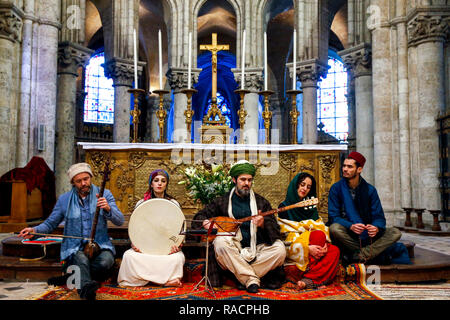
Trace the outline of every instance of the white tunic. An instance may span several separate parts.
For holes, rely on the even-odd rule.
[[[168,255],[153,255],[136,252],[131,248],[124,253],[121,264],[118,276],[118,284],[122,286],[144,286],[149,282],[162,285],[172,280],[183,278],[183,268],[185,260],[184,254],[180,251],[176,253]],[[137,208],[143,201],[141,200],[136,205]],[[175,200],[171,200],[178,205],[180,205]]]

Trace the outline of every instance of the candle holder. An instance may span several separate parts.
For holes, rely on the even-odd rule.
[[[299,90],[287,90],[286,93],[290,95],[291,95],[291,101],[292,109],[290,112],[292,131],[292,144],[298,144],[297,139],[297,131],[298,117],[300,114],[297,109],[296,99],[297,95],[303,93],[303,91]]]
[[[187,132],[188,134],[186,138],[186,142],[192,142],[191,139],[191,126],[194,114],[194,112],[191,107],[192,103],[192,98],[193,94],[199,92],[195,89],[186,88],[188,89],[184,89],[180,91],[186,94],[187,98],[187,107],[184,113],[186,120],[185,120],[187,127]]]
[[[154,90],[153,93],[155,93],[159,95],[159,109],[156,113],[157,119],[158,117],[159,133],[159,143],[164,143],[164,131],[165,121],[167,114],[167,113],[163,106],[164,96],[164,95],[169,93],[169,91],[163,90]]]
[[[415,211],[417,214],[417,221],[416,228],[419,229],[423,229],[425,228],[422,218],[422,213],[426,210],[424,209],[415,209]]]
[[[247,111],[244,108],[244,98],[246,94],[250,93],[250,91],[248,90],[243,89],[239,89],[234,91],[236,93],[240,95],[240,108],[237,112],[239,119],[240,128],[240,132],[239,137],[240,135],[239,143],[243,144],[244,142],[244,131],[245,119],[247,115]]]
[[[129,89],[128,92],[133,94],[134,98],[134,107],[132,111],[130,111],[131,116],[132,114],[133,130],[133,138],[132,143],[137,143],[138,141],[138,133],[139,117],[141,113],[139,109],[138,101],[139,99],[139,95],[144,94],[145,94],[145,90],[141,89]]]
[[[441,210],[428,210],[433,217],[433,222],[432,231],[442,231],[442,230],[439,223],[439,215],[441,212]]]
[[[415,210],[412,208],[402,208],[405,212],[406,213],[406,217],[404,225],[406,227],[412,227],[411,215],[411,211]]]
[[[264,110],[262,113],[262,117],[264,120],[265,134],[266,132],[265,142],[266,144],[270,144],[270,128],[272,116],[272,112],[269,109],[269,96],[273,94],[275,92],[270,90],[269,90],[266,90],[259,92],[259,94],[264,96]]]

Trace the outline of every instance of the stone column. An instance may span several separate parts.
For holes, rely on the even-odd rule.
[[[187,88],[188,84],[188,70],[185,68],[170,68],[167,74],[168,82],[170,87],[173,91],[174,97],[174,110],[173,143],[182,143],[186,142],[186,139],[191,139],[188,136],[187,126],[185,121],[186,119],[184,113],[187,107],[187,98],[186,94],[181,91]],[[195,83],[198,81],[198,75],[201,70],[199,69],[192,69],[191,76],[191,88],[193,88]],[[192,126],[191,130],[194,130],[194,125],[192,122]]]
[[[146,134],[148,138],[149,136],[149,142],[153,143],[157,143],[158,141],[159,132],[158,121],[156,114],[156,112],[159,108],[159,97],[156,95],[150,95],[152,96],[148,96],[147,101],[147,122],[149,122],[149,125],[147,125],[147,132]]]
[[[440,112],[445,112],[444,43],[449,34],[449,16],[442,16],[440,12],[426,12],[419,12],[408,21],[408,38],[409,46],[417,47],[418,103],[419,124],[418,128],[419,166],[420,173],[418,181],[414,182],[420,185],[420,206],[427,209],[441,209],[439,182],[439,144],[436,119]]]
[[[16,167],[24,167],[30,159],[29,150],[30,140],[32,137],[32,128],[30,120],[31,94],[32,58],[33,25],[34,18],[34,0],[26,0],[24,4],[24,14],[22,34],[22,47],[21,60],[20,83],[20,102],[18,116],[17,152]]]
[[[364,155],[367,161],[364,167],[363,176],[369,183],[374,184],[374,174],[373,127],[373,112],[372,89],[371,54],[370,45],[366,44],[362,44],[355,47],[339,52],[339,54],[343,59],[345,66],[352,74],[354,78],[355,88],[355,114],[356,142],[356,150]]]
[[[325,75],[327,71],[327,66],[314,59],[306,61],[300,62],[297,67],[297,74],[301,82],[303,93],[303,105],[302,109],[303,123],[303,135],[302,144],[316,144],[318,140],[317,125],[317,84],[320,79],[320,77]]]
[[[94,51],[73,43],[67,42],[63,42],[59,44],[58,57],[58,82],[56,124],[56,141],[55,174],[61,178],[56,180],[56,194],[59,195],[70,190],[70,182],[63,177],[65,173],[74,161],[75,140],[76,89],[76,81],[78,74],[78,68],[83,66],[87,62]]]
[[[244,108],[247,112],[247,116],[245,122],[243,136],[244,134],[244,144],[258,144],[259,130],[259,101],[260,97],[258,93],[263,89],[263,83],[262,70],[259,68],[247,68],[245,75],[245,82],[244,89],[249,90],[251,93],[246,94],[244,98]],[[240,77],[241,73],[238,74],[234,73]],[[262,140],[261,143],[265,143]]]
[[[15,119],[16,110],[14,105],[15,101],[14,94],[16,89],[13,81],[14,65],[15,49],[16,43],[20,42],[22,27],[22,15],[21,11],[11,4],[0,4],[0,98],[0,176],[14,167],[15,163],[14,155],[15,153],[14,143],[15,139],[15,130],[16,126]]]
[[[113,78],[113,86],[115,90],[114,97],[115,104],[114,107],[114,117],[113,140],[115,142],[126,143],[130,143],[130,113],[131,95],[128,91],[132,86],[134,79],[134,67],[132,61],[119,58],[113,58],[105,63],[105,75],[109,78]],[[142,72],[142,63],[138,62],[138,73]]]

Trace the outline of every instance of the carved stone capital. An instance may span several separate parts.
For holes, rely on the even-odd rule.
[[[448,40],[450,33],[450,14],[448,11],[446,16],[435,12],[420,12],[410,19],[407,26],[408,42],[408,46],[415,46],[425,42],[435,41],[444,42]]]
[[[83,67],[88,60],[94,52],[94,51],[85,47],[69,42],[61,42],[58,47],[58,74],[70,74],[74,76],[79,76],[77,71],[79,67]]]
[[[244,89],[249,90],[254,92],[258,92],[262,91],[264,83],[263,72],[262,68],[248,68],[246,69],[245,70],[245,78]],[[235,79],[239,86],[237,87],[240,88],[241,80],[242,76],[241,69],[231,69],[234,74]]]
[[[366,76],[370,76],[372,73],[371,69],[372,65],[372,52],[370,44],[363,43],[363,44],[341,51],[338,53],[342,58],[344,64],[348,71],[352,72],[354,77]]]
[[[324,64],[317,60],[310,60],[304,61],[299,63],[296,68],[296,73],[300,80],[302,84],[302,88],[309,87],[316,87],[319,80],[327,74],[329,67],[325,64]]]
[[[15,42],[21,42],[21,35],[23,22],[22,21],[23,13],[13,5],[0,5],[0,38],[6,39]]]
[[[113,79],[114,82],[113,87],[120,86],[124,86],[131,87],[133,83],[134,79],[134,66],[133,61],[119,58],[114,58],[110,60],[105,62],[104,67],[106,77]],[[138,75],[142,74],[143,67],[147,64],[144,62],[140,62],[139,60],[138,65]]]
[[[174,90],[174,93],[178,93],[182,90],[188,88],[188,69],[184,68],[170,68],[166,74],[170,88]],[[198,81],[199,74],[201,71],[201,69],[191,69],[191,89]]]

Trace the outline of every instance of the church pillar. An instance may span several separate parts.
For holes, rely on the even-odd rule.
[[[374,182],[381,200],[387,219],[389,219],[394,211],[395,207],[395,187],[394,182],[398,174],[393,168],[393,125],[392,86],[391,82],[392,72],[391,55],[389,43],[390,35],[390,27],[383,24],[375,26],[372,30],[372,72],[373,76],[372,87],[373,110],[374,168],[375,173],[374,178]]]
[[[251,91],[244,96],[244,108],[247,112],[247,116],[245,120],[244,131],[242,134],[244,135],[244,144],[258,144],[259,130],[259,102],[260,97],[258,93],[262,90],[263,86],[263,78],[261,72],[259,68],[247,68],[245,75],[245,85],[244,89]]]
[[[130,143],[130,105],[132,102],[131,95],[128,91],[132,86],[134,78],[134,69],[133,62],[128,60],[117,58],[113,58],[105,63],[105,75],[109,78],[113,78],[114,96],[114,116],[113,139],[114,142],[126,143]],[[138,65],[138,72],[142,72],[142,65]]]
[[[174,108],[173,141],[175,143],[182,143],[191,141],[191,137],[188,137],[188,133],[187,129],[186,118],[184,113],[187,107],[187,98],[186,94],[181,91],[188,87],[188,74],[187,69],[183,68],[170,68],[167,75],[170,87],[173,91],[174,96],[173,99]],[[198,79],[198,75],[199,69],[196,69],[196,71],[192,72],[191,87],[192,89]],[[194,124],[192,121],[191,130],[194,130]]]
[[[56,122],[56,141],[55,174],[60,178],[56,180],[56,194],[59,195],[70,190],[70,182],[64,178],[64,174],[73,163],[74,159],[75,139],[76,89],[76,81],[78,74],[78,68],[84,66],[94,51],[73,43],[67,42],[63,42],[59,44],[58,57],[58,84],[57,99]]]
[[[317,125],[317,85],[320,80],[320,77],[325,75],[327,71],[327,67],[322,64],[317,60],[307,60],[299,63],[297,67],[297,74],[301,82],[303,93],[303,105],[302,109],[303,123],[303,135],[302,144],[316,144],[318,140]]]
[[[436,119],[440,113],[445,111],[444,43],[449,34],[449,15],[443,17],[442,12],[435,11],[431,12],[423,11],[415,14],[408,22],[408,41],[410,47],[416,47],[417,62],[418,120],[416,134],[417,144],[418,162],[420,173],[415,184],[420,185],[418,195],[419,199],[416,205],[427,209],[441,209],[439,185],[439,142]]]
[[[20,42],[22,27],[22,12],[12,4],[0,4],[0,98],[0,175],[1,175],[13,168],[15,164],[14,153],[15,155],[15,139],[16,119],[17,111],[15,105],[15,100],[16,85],[13,80],[17,78],[14,74],[15,73],[14,66],[16,66],[15,59],[16,44]]]
[[[147,127],[147,131],[146,135],[149,139],[150,144],[151,143],[157,143],[158,141],[159,132],[158,121],[156,114],[156,112],[159,108],[159,97],[156,95],[152,95],[148,96],[147,104],[148,106],[147,111],[148,109],[147,117],[149,124]]]
[[[20,82],[20,101],[18,119],[17,150],[16,167],[24,167],[31,158],[30,149],[32,134],[30,118],[31,98],[32,59],[33,25],[35,0],[26,0],[24,3],[24,14],[22,32],[22,46],[21,59]]]
[[[373,113],[372,90],[371,52],[371,47],[367,44],[363,44],[352,48],[339,52],[343,59],[345,66],[352,74],[354,78],[355,88],[355,114],[356,144],[356,150],[365,156],[367,161],[363,173],[365,179],[372,184],[374,183],[374,173],[373,130]]]

